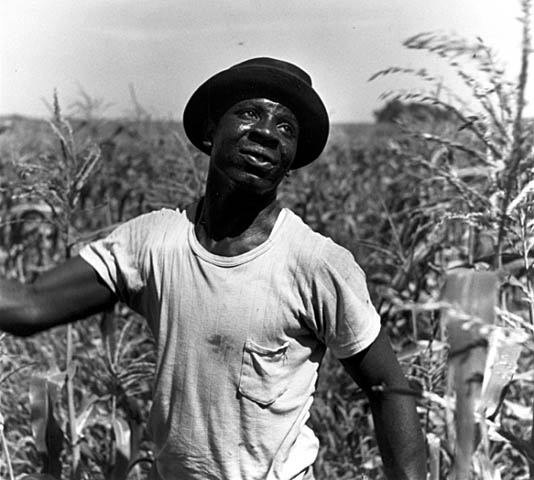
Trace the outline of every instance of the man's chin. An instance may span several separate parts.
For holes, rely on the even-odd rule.
[[[232,191],[249,196],[253,195],[262,197],[265,196],[276,196],[277,189],[280,182],[275,182],[268,173],[261,169],[247,168],[247,166],[240,165],[224,169],[215,167],[212,179],[215,184],[222,182],[226,184]]]
[[[231,188],[235,191],[245,193],[249,195],[266,196],[272,195],[277,189],[277,185],[273,185],[271,181],[263,176],[253,172],[242,171],[238,174],[231,177]]]

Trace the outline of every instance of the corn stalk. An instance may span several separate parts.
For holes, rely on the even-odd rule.
[[[452,461],[452,479],[497,478],[500,474],[491,466],[485,412],[476,408],[490,389],[492,398],[502,396],[493,406],[492,421],[496,418],[516,366],[521,340],[498,340],[493,311],[497,306],[495,298],[500,297],[499,309],[507,313],[498,320],[507,321],[508,331],[533,333],[530,329],[534,319],[534,286],[531,278],[534,217],[533,199],[534,183],[532,130],[524,116],[532,40],[531,0],[520,0],[522,35],[520,71],[516,81],[508,81],[503,74],[507,71],[496,63],[494,53],[479,39],[475,42],[439,34],[423,33],[407,40],[404,46],[438,56],[452,68],[471,96],[468,103],[424,69],[390,67],[375,74],[372,79],[391,74],[413,75],[425,85],[438,88],[386,92],[382,98],[409,106],[425,105],[445,118],[439,128],[429,131],[430,122],[419,123],[408,115],[397,122],[412,143],[398,147],[397,155],[417,168],[424,168],[427,174],[420,177],[434,195],[426,205],[421,206],[442,230],[449,231],[454,243],[447,244],[448,258],[439,265],[445,272],[452,262],[468,269],[448,274],[443,296],[446,301],[459,304],[465,318],[461,319],[449,308],[442,319],[447,326],[451,348],[449,367],[449,396],[456,395],[455,409],[449,408],[449,450]],[[534,428],[527,441],[509,432],[498,432],[528,460],[530,479],[534,480]],[[513,314],[506,309],[506,291],[519,291],[524,307],[520,314]],[[493,353],[487,358],[485,353],[499,351],[495,345],[500,342],[508,347],[498,355],[515,352],[497,375],[488,361],[497,365],[499,360]],[[474,287],[485,275],[492,279],[492,287]],[[530,327],[516,320],[522,313],[529,317]],[[475,442],[479,432],[483,437],[480,445]],[[479,242],[483,235],[492,241]],[[444,93],[448,96],[446,101],[439,97]],[[434,206],[446,206],[440,212]],[[501,384],[494,379],[501,376]]]
[[[526,138],[526,129],[524,115],[524,109],[526,105],[525,95],[528,77],[529,59],[532,52],[531,19],[531,0],[521,0],[522,12],[522,35],[521,64],[516,91],[516,110],[513,123],[512,136],[510,155],[504,175],[503,188],[504,193],[500,215],[497,244],[494,264],[496,269],[502,268],[502,252],[506,234],[507,226],[509,221],[508,210],[514,194],[518,192],[518,185],[522,176],[519,168],[525,153],[524,146]]]
[[[83,151],[78,150],[71,125],[62,117],[57,96],[54,91],[54,114],[50,126],[59,142],[59,154],[47,159],[43,163],[25,162],[19,165],[19,180],[18,187],[20,196],[27,196],[29,200],[42,202],[50,208],[51,220],[56,226],[60,234],[63,246],[63,260],[71,259],[73,247],[77,239],[76,229],[74,223],[75,215],[82,188],[96,168],[100,160],[100,151],[96,146],[91,146]],[[74,362],[73,325],[68,324],[66,335],[66,355],[64,368],[70,445],[71,451],[71,466],[72,478],[79,476],[80,459],[80,447],[77,427],[74,380],[75,373]],[[34,403],[43,401],[41,397],[36,397]]]
[[[6,460],[9,476],[9,480],[15,480],[11,459],[6,439],[4,432],[4,417],[0,411],[0,442],[2,445],[2,450]]]

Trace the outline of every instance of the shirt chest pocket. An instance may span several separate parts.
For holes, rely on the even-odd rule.
[[[248,339],[244,346],[239,386],[239,392],[245,397],[257,403],[263,407],[269,406],[277,400],[288,388],[288,382],[286,373],[287,353],[289,346],[289,341],[279,347],[273,348],[264,347]]]

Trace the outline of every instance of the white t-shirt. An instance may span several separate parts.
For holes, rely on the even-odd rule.
[[[155,480],[283,480],[309,478],[318,450],[318,440],[306,424],[315,389],[318,367],[328,346],[338,358],[346,358],[369,346],[379,333],[380,319],[370,300],[363,272],[348,251],[311,229],[291,211],[283,209],[268,240],[250,251],[233,257],[218,256],[204,249],[196,238],[191,208],[185,211],[165,209],[140,216],[120,226],[106,238],[88,245],[80,253],[119,298],[147,319],[157,343],[157,365],[149,427],[155,446],[155,462],[152,475]]]

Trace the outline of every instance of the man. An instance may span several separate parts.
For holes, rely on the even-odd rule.
[[[146,317],[157,343],[157,367],[149,426],[155,443],[155,461],[150,478],[160,480],[313,479],[312,466],[318,452],[318,440],[306,424],[315,387],[318,367],[328,346],[369,396],[378,441],[388,479],[425,479],[425,447],[412,396],[389,392],[408,388],[368,294],[364,275],[349,252],[311,229],[277,201],[277,187],[291,169],[303,167],[319,156],[327,140],[329,124],[325,107],[313,88],[309,75],[293,64],[269,58],[254,58],[215,75],[198,88],[184,110],[184,128],[192,143],[211,157],[204,197],[184,210],[163,210],[146,214],[123,224],[106,238],[85,247],[76,258],[41,276],[34,284],[23,287],[13,282],[0,282],[0,328],[22,336],[93,314],[121,300]]]

